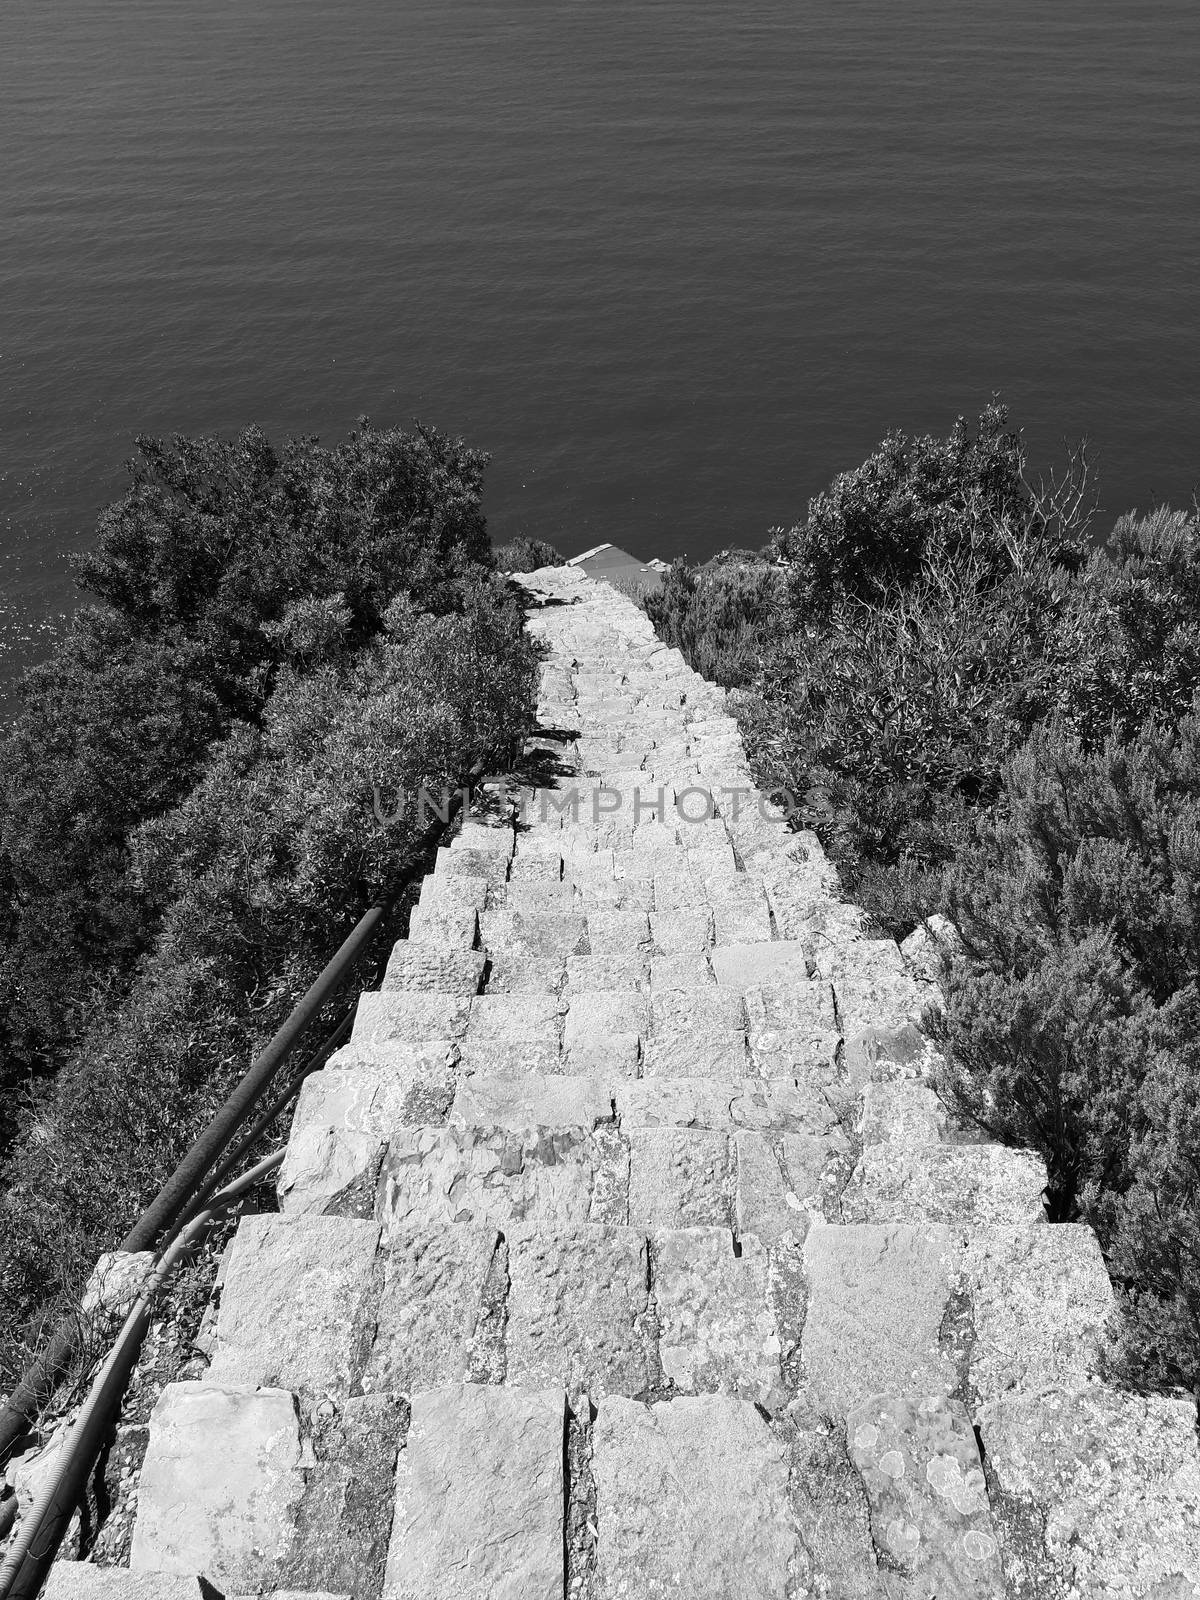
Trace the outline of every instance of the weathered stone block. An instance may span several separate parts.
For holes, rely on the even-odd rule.
[[[427,905],[419,904],[413,908],[409,918],[408,939],[410,943],[425,943],[440,948],[453,948],[470,949],[476,945],[478,934],[477,910],[472,907],[437,902]]]
[[[1083,1389],[1007,1395],[982,1407],[976,1418],[992,1477],[994,1516],[1008,1574],[1031,1594],[1084,1594],[1091,1600],[1117,1600],[1128,1595],[1189,1600],[1200,1591],[1200,1461],[1194,1400],[1141,1396],[1092,1384]]]
[[[272,1600],[312,1600],[339,1595],[349,1600],[375,1600],[381,1591],[393,1512],[395,1463],[403,1426],[402,1403],[396,1396],[375,1395],[348,1399],[337,1409],[324,1402],[316,1411],[306,1449],[305,1489],[295,1513],[295,1528],[290,1548],[280,1567]]]
[[[470,1374],[477,1336],[491,1296],[503,1298],[506,1254],[499,1232],[489,1225],[462,1225],[425,1228],[412,1226],[397,1230],[385,1258],[385,1271],[375,1339],[363,1382],[363,1389],[392,1391],[409,1395],[420,1389],[465,1380]]]
[[[627,1130],[630,1164],[629,1223],[636,1227],[729,1226],[729,1169],[728,1138],[723,1132],[666,1126],[654,1128],[631,1127]]]
[[[1044,1163],[1035,1154],[995,1145],[927,1146],[909,1149],[893,1145],[867,1145],[841,1204],[848,1221],[921,1223],[934,1222],[1035,1225],[1046,1222],[1042,1196],[1047,1181]]]
[[[436,1124],[445,1117],[455,1090],[456,1070],[449,1057],[458,1053],[444,1041],[428,1055],[428,1066],[406,1064],[405,1055],[396,1066],[379,1060],[334,1064],[306,1079],[300,1094],[278,1186],[280,1209],[290,1213],[329,1213],[370,1216],[379,1164],[390,1133],[399,1126]]]
[[[761,881],[745,872],[709,885],[709,893],[714,915],[714,946],[732,945],[739,946],[749,943],[771,941],[772,933],[768,905]]]
[[[451,908],[469,908],[479,912],[487,905],[488,877],[445,873],[437,875],[428,875],[423,879],[418,903],[422,909],[447,911]]]
[[[572,990],[568,997],[568,1007],[564,1027],[564,1044],[568,1049],[599,1035],[647,1034],[649,1026],[649,1004],[647,996],[640,990],[616,990],[593,993],[583,993]]]
[[[635,1078],[639,1070],[641,1051],[641,1040],[637,1033],[598,1034],[572,1038],[565,1049],[563,1059],[564,1070],[574,1075],[600,1077],[612,1082]]]
[[[706,954],[702,952],[691,953],[656,957],[652,960],[650,972],[650,986],[652,991],[708,989],[716,982]]]
[[[564,1396],[561,1391],[528,1392],[466,1384],[421,1392],[413,1397],[411,1427],[396,1470],[396,1506],[384,1587],[385,1600],[561,1600],[564,1588],[563,1481]]]
[[[448,1120],[460,1127],[531,1128],[593,1127],[613,1120],[612,1090],[605,1081],[596,1077],[530,1074],[522,1078],[496,1078],[474,1077],[460,1082]]]
[[[877,1395],[857,1406],[847,1417],[848,1452],[866,1487],[874,1542],[888,1565],[905,1575],[921,1594],[962,1596],[964,1600],[992,1600],[1006,1591],[976,1439],[965,1406],[942,1395],[918,1398]]]
[[[295,1512],[304,1488],[298,1418],[294,1396],[284,1391],[191,1382],[171,1384],[163,1391],[151,1414],[147,1451],[140,1474],[138,1504],[129,1562],[134,1571],[199,1575],[227,1594],[273,1589],[277,1571],[291,1544]]]
[[[760,940],[745,944],[720,943],[712,952],[713,969],[719,984],[742,994],[752,989],[768,986],[786,993],[793,988],[807,989],[809,985],[808,967],[804,946],[799,942],[780,939],[765,942]]]
[[[570,912],[488,911],[480,915],[480,935],[484,947],[493,958],[501,956],[511,959],[518,955],[566,957],[586,950],[586,925],[582,914]]]
[[[912,1147],[938,1144],[945,1135],[948,1123],[946,1110],[933,1091],[921,1083],[898,1080],[891,1082],[870,1082],[863,1088],[860,1132],[862,1144],[897,1144]]]
[[[471,1003],[466,996],[431,993],[399,993],[365,992],[359,998],[351,1038],[353,1043],[441,1041],[460,1038],[466,1027]]]
[[[585,1389],[594,1398],[611,1393],[631,1395],[647,1390],[653,1379],[653,1351],[648,1327],[647,1250],[645,1235],[630,1228],[593,1225],[564,1230],[516,1230],[510,1239],[510,1289],[507,1333],[508,1381],[527,1387],[556,1384],[573,1394]]]
[[[752,1404],[726,1395],[706,1395],[650,1405],[613,1397],[602,1402],[594,1429],[593,1468],[597,1489],[598,1577],[601,1600],[678,1596],[693,1600],[729,1600],[735,1596],[753,1596],[755,1600],[784,1600],[799,1541],[788,1497],[786,1453]]]
[[[821,1414],[838,1417],[875,1392],[932,1394],[953,1392],[959,1377],[954,1356],[942,1347],[940,1328],[958,1278],[962,1247],[950,1229],[942,1226],[813,1226],[804,1243],[804,1270],[810,1291],[802,1342],[802,1357],[808,1392]]]
[[[309,1393],[350,1394],[361,1373],[374,1321],[378,1289],[375,1267],[380,1228],[373,1222],[336,1216],[265,1214],[243,1217],[231,1244],[220,1301],[217,1350],[207,1376],[212,1383],[284,1388]]]
[[[997,1398],[1013,1388],[1033,1392],[1055,1387],[1080,1387],[1099,1374],[1102,1333],[1114,1309],[1114,1296],[1097,1239],[1090,1228],[1079,1224],[1050,1227],[982,1227],[969,1232],[963,1260],[963,1288],[970,1294],[974,1337],[969,1370],[970,1390],[981,1402]]]
[[[610,1183],[605,1170],[612,1160],[593,1134],[583,1129],[489,1130],[449,1127],[405,1130],[394,1138],[382,1165],[378,1211],[390,1243],[405,1227],[468,1222],[489,1223],[501,1229],[531,1219],[556,1227],[592,1220],[593,1194]]]
[[[606,991],[634,991],[647,985],[647,960],[639,947],[621,951],[607,951],[599,954],[570,957],[567,963],[567,987],[569,996]]]
[[[652,1235],[654,1297],[659,1319],[659,1353],[664,1378],[686,1393],[722,1392],[774,1406],[781,1398],[780,1341],[771,1304],[766,1253],[758,1239],[744,1239],[740,1256],[735,1256],[731,1232],[721,1227],[658,1230]]]
[[[400,941],[393,947],[382,985],[384,991],[421,991],[468,996],[477,994],[481,983],[486,959],[482,951],[435,947],[421,942]]]
[[[100,1567],[86,1561],[72,1561],[59,1558],[53,1563],[41,1593],[48,1600],[205,1600],[205,1587],[198,1577],[162,1572],[141,1572],[118,1567]]]
[[[650,919],[645,912],[592,909],[587,912],[587,935],[592,955],[621,954],[650,945]]]
[[[734,1123],[732,1106],[742,1091],[741,1083],[699,1078],[647,1078],[619,1082],[613,1088],[622,1128],[671,1126],[725,1130],[732,1130]]]
[[[650,926],[655,952],[664,956],[705,953],[712,944],[712,911],[706,905],[692,910],[671,910],[660,907],[650,916]]]

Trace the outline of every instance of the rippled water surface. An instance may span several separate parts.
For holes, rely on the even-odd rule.
[[[1042,460],[1067,436],[1090,434],[1100,453],[1108,512],[1166,497],[1185,504],[1200,473],[1194,392],[1200,352],[1194,285],[1200,260],[1200,8],[1194,1],[872,0],[202,0],[4,0],[0,23],[0,670],[45,644],[47,622],[72,601],[64,554],[87,540],[137,432],[234,431],[248,422],[335,439],[363,412],[382,422],[427,419],[492,451],[487,506],[494,531],[549,536],[570,553],[605,539],[666,556],[758,541],[893,426],[940,430],[1000,389]]]

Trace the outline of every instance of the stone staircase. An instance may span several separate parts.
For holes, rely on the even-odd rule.
[[[1040,1161],[956,1130],[924,1080],[932,1052],[916,1026],[933,984],[893,943],[865,937],[813,835],[793,833],[756,792],[723,694],[692,673],[627,600],[567,567],[529,575],[530,629],[545,643],[539,737],[530,753],[546,766],[519,825],[477,816],[439,857],[379,992],[362,996],[352,1040],[304,1087],[279,1183],[280,1213],[243,1219],[222,1269],[213,1358],[204,1381],[171,1385],[154,1409],[128,1570],[58,1565],[51,1600],[94,1591],[138,1600],[285,1592],[393,1600],[763,1600],[986,1597],[1200,1597],[1200,1459],[1192,1401],[1125,1394],[1099,1381],[1097,1350],[1113,1300],[1096,1240],[1085,1227],[1045,1225]]]

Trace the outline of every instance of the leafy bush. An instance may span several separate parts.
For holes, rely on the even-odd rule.
[[[805,523],[772,534],[774,552],[789,570],[792,607],[801,618],[823,613],[845,596],[869,600],[918,580],[925,564],[970,561],[978,568],[980,587],[989,587],[1022,564],[1023,552],[1033,546],[1048,551],[1055,564],[1074,568],[1082,558],[1086,534],[1086,460],[1081,454],[1063,478],[1037,492],[1026,482],[1026,454],[1019,434],[1006,430],[1007,410],[994,402],[982,412],[974,435],[960,417],[945,440],[891,433],[861,467],[838,476],[829,489],[811,501]]]
[[[1200,1329],[1200,1122],[1194,1111],[1200,1079],[1195,1030],[1200,1011],[1200,717],[1194,710],[1175,730],[1151,723],[1128,742],[1115,733],[1096,751],[1054,725],[1041,726],[1006,766],[999,805],[976,819],[975,836],[948,871],[946,902],[971,955],[946,975],[946,1011],[934,1029],[950,1051],[942,1087],[964,1112],[997,1137],[1038,1150],[1048,1162],[1052,1215],[1060,1221],[1083,1215],[1095,1222],[1143,1332],[1153,1334],[1146,1367],[1192,1384],[1199,1375],[1196,1334]]]
[[[700,568],[678,560],[665,572],[661,585],[645,597],[644,606],[662,639],[679,649],[696,671],[730,688],[750,683],[781,621],[784,577],[778,567],[745,552],[727,552]]]
[[[364,422],[343,445],[327,450],[311,440],[292,441],[278,452],[253,428],[232,444],[211,439],[140,440],[127,494],[101,518],[97,549],[78,560],[79,581],[106,605],[81,609],[55,658],[27,675],[22,713],[0,744],[0,1057],[7,1061],[0,1089],[50,1071],[76,1038],[92,988],[129,972],[151,938],[160,907],[127,878],[127,840],[140,823],[171,808],[189,792],[213,742],[224,737],[235,719],[256,722],[284,663],[313,668],[369,641],[398,593],[434,613],[457,608],[462,579],[491,565],[479,500],[485,456],[430,429],[376,431]]]
[[[565,565],[565,559],[557,549],[546,541],[521,536],[513,541],[496,546],[494,550],[495,565],[502,572],[518,573],[535,571],[543,567]]]
[[[76,1288],[98,1252],[116,1241],[360,914],[394,877],[426,822],[411,805],[387,825],[374,814],[373,798],[457,785],[477,759],[503,765],[532,721],[538,667],[516,601],[493,567],[477,504],[482,457],[423,429],[413,438],[362,431],[336,452],[303,441],[275,456],[256,433],[229,447],[177,440],[107,519],[99,554],[83,565],[111,609],[82,611],[58,656],[31,678],[25,713],[7,738],[0,804],[0,1000],[8,1059],[11,1152],[0,1185],[0,1322],[19,1335],[0,1357],[2,1386],[50,1296],[41,1271],[48,1253],[62,1264],[66,1286]],[[262,566],[255,562],[254,527],[262,527]]]

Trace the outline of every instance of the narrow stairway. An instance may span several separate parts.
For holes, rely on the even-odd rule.
[[[1045,1225],[1041,1161],[957,1130],[924,1080],[934,1055],[916,1024],[934,993],[932,968],[864,932],[812,834],[795,834],[755,790],[723,693],[696,676],[617,592],[564,567],[527,576],[531,629],[546,645],[535,757],[546,769],[518,824],[478,814],[438,858],[380,992],[362,995],[351,1042],[304,1086],[279,1184],[280,1213],[243,1219],[222,1269],[214,1359],[204,1381],[171,1385],[152,1416],[128,1571],[56,1566],[50,1596],[159,1600],[285,1592],[405,1600],[842,1600],[977,1597],[1200,1596],[1200,1469],[1193,1402],[1121,1393],[1099,1380],[1099,1339],[1113,1299],[1097,1243],[1086,1227]]]

